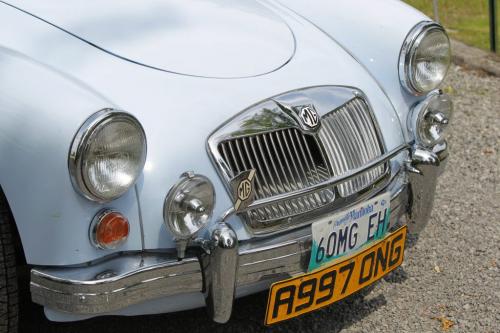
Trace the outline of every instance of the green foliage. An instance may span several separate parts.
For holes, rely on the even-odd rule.
[[[441,22],[446,28],[451,37],[473,46],[489,50],[489,31],[488,0],[439,0],[439,17]],[[405,0],[405,2],[420,10],[433,19],[433,0]]]

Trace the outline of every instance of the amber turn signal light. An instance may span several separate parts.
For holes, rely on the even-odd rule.
[[[128,219],[119,212],[109,210],[105,210],[97,214],[92,222],[90,230],[90,240],[95,247],[102,249],[114,249],[125,242],[128,237],[130,229]]]

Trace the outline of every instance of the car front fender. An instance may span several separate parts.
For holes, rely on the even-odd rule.
[[[21,54],[5,48],[0,48],[0,116],[0,184],[6,196],[15,219],[28,263],[42,265],[66,265],[88,261],[107,254],[92,247],[88,239],[89,227],[92,218],[103,207],[82,197],[73,189],[67,166],[69,147],[77,130],[90,114],[106,107],[113,107],[114,104],[71,77],[64,75]],[[137,202],[134,191],[129,191],[125,196],[113,202],[114,208],[118,209],[130,219],[131,235],[122,250],[140,250],[141,246]]]

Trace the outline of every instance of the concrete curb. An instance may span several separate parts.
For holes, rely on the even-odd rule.
[[[471,69],[481,71],[494,76],[500,77],[500,56],[494,53],[488,52],[465,44],[456,40],[451,40],[452,53],[453,57],[453,62],[458,65]]]

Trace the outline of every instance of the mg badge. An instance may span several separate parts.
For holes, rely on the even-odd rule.
[[[246,179],[242,181],[241,181],[237,189],[238,199],[242,201],[244,201],[248,199],[252,191],[252,186],[251,182],[247,179]]]
[[[301,120],[303,124],[310,128],[315,128],[319,123],[319,117],[315,109],[311,106],[304,106],[300,108],[300,112],[299,115]]]
[[[235,211],[238,212],[243,210],[249,206],[253,202],[255,189],[254,186],[254,181],[256,172],[254,168],[243,172],[239,174],[230,181],[230,184],[233,192],[233,196],[235,200],[234,207]]]

